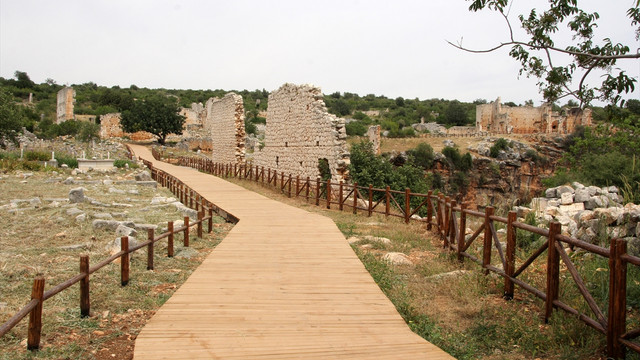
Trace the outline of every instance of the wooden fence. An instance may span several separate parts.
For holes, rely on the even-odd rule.
[[[78,283],[80,284],[80,313],[83,318],[90,315],[90,275],[119,258],[121,266],[120,271],[121,275],[120,280],[121,286],[126,286],[130,280],[129,258],[131,253],[146,247],[147,251],[147,270],[154,270],[154,244],[163,239],[167,238],[167,257],[174,257],[174,234],[183,233],[184,246],[188,248],[190,239],[190,228],[195,226],[198,237],[203,238],[203,224],[207,223],[209,234],[212,230],[214,212],[228,221],[236,224],[237,218],[214,205],[174,177],[160,170],[152,168],[150,163],[145,164],[151,169],[154,179],[170,189],[180,200],[185,205],[197,210],[198,220],[190,223],[188,216],[184,217],[184,225],[175,229],[172,221],[168,221],[168,231],[156,237],[153,229],[148,229],[148,240],[137,245],[129,247],[129,237],[121,237],[121,251],[92,266],[89,265],[89,255],[80,255],[80,273],[44,292],[45,285],[44,277],[39,276],[34,279],[31,297],[31,301],[8,320],[0,326],[0,337],[4,336],[25,317],[29,315],[27,347],[30,350],[37,350],[40,346],[42,323],[42,310],[44,302],[61,292]]]
[[[245,179],[274,188],[290,197],[302,197],[318,206],[334,207],[370,216],[375,213],[402,218],[407,223],[411,221],[424,222],[428,230],[437,232],[442,239],[444,248],[455,252],[460,262],[467,258],[479,264],[487,272],[494,272],[504,278],[504,299],[513,299],[515,284],[544,301],[543,316],[548,323],[554,309],[560,309],[576,316],[585,323],[606,336],[607,340],[607,354],[614,358],[624,358],[626,349],[640,353],[640,343],[633,340],[640,337],[640,328],[627,330],[627,266],[640,266],[640,258],[627,254],[627,243],[620,239],[611,239],[609,248],[600,247],[562,234],[561,223],[551,222],[548,230],[516,221],[516,212],[509,212],[507,217],[495,216],[493,207],[488,207],[482,212],[471,210],[447,196],[430,191],[426,194],[413,193],[408,188],[403,191],[360,186],[356,184],[335,183],[285,174],[268,168],[235,164],[220,164],[204,158],[186,157],[172,157],[173,162],[217,176]],[[565,245],[585,251],[608,259],[609,282],[607,310],[600,308],[565,249]],[[583,298],[589,310],[585,313],[560,300],[560,284],[561,262]],[[516,234],[518,230],[545,237],[546,241],[525,260],[516,257]],[[540,289],[522,279],[521,275],[546,252],[545,287]],[[497,223],[506,228],[506,244],[501,243],[496,228]],[[466,231],[472,217],[481,224],[469,237]],[[168,156],[153,149],[154,158],[159,159]],[[491,259],[495,251],[497,258]],[[472,251],[473,244],[477,252]],[[419,213],[425,217],[415,216]]]

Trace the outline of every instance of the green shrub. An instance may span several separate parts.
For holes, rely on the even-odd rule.
[[[41,151],[28,151],[24,153],[24,159],[28,161],[47,161],[51,159],[51,154],[47,152]]]
[[[19,154],[14,152],[0,152],[0,160],[7,159],[14,159],[14,160],[19,158]]]
[[[435,157],[433,149],[429,144],[425,143],[421,143],[415,148],[407,151],[408,156],[409,154],[410,163],[415,166],[424,169],[429,169],[432,167]]]
[[[114,161],[114,167],[119,168],[125,168],[127,163],[130,169],[134,169],[139,167],[138,164],[130,160],[124,159],[117,159],[115,160]]]
[[[509,146],[509,142],[505,139],[503,138],[499,138],[490,149],[490,156],[493,158],[497,158],[501,150],[505,150],[510,147]]]
[[[345,125],[347,135],[352,136],[364,136],[367,131],[367,129],[365,125],[358,121],[353,121]]]
[[[55,158],[58,162],[58,166],[65,164],[70,168],[77,168],[78,166],[78,162],[76,158],[75,157],[64,154],[56,154]]]
[[[40,171],[42,168],[43,167],[41,163],[37,161],[23,161],[21,166],[23,170],[34,171]]]

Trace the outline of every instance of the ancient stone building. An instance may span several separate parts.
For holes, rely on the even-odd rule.
[[[116,138],[127,137],[135,141],[144,141],[155,140],[155,136],[147,132],[140,131],[133,133],[127,133],[123,132],[121,124],[121,113],[108,113],[110,114],[105,114],[100,117],[100,130],[99,135],[101,139]]]
[[[244,163],[245,159],[245,144],[244,111],[243,100],[241,96],[234,93],[230,93],[221,99],[217,98],[212,98],[208,100],[205,106],[206,116],[205,125],[205,131],[209,133],[211,137],[212,147],[212,158],[214,162],[229,163]]]
[[[560,113],[552,111],[551,106],[547,104],[537,107],[528,106],[520,107],[503,106],[499,97],[494,103],[476,105],[476,131],[503,134],[532,134],[536,133],[557,134],[568,134],[573,132],[578,125],[591,126],[591,109],[569,109]]]
[[[328,113],[323,98],[320,88],[312,85],[301,85],[285,84],[269,95],[266,121],[265,138],[265,146],[254,154],[254,162],[258,165],[282,171],[286,174],[299,175],[303,178],[309,176],[312,180],[320,176],[319,163],[328,164],[332,180],[339,181],[348,178],[349,153],[346,144],[346,132],[344,120]]]
[[[76,93],[74,89],[70,87],[66,87],[57,92],[57,112],[56,123],[59,124],[65,121],[74,119],[74,109],[75,97]]]
[[[379,155],[381,154],[381,126],[379,125],[373,125],[368,127],[367,136],[369,140],[373,145],[373,148],[374,154]]]

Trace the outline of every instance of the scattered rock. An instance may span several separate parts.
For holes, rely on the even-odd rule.
[[[83,211],[75,207],[73,207],[66,210],[66,214],[70,216],[73,216],[84,213]]]
[[[82,222],[86,221],[86,214],[82,213],[84,214],[81,214],[77,216],[76,215],[75,221],[78,222]]]
[[[433,275],[426,278],[426,280],[439,280],[445,278],[455,277],[457,276],[464,275],[470,272],[471,271],[465,270],[457,270],[449,272]]]
[[[152,179],[150,174],[148,171],[144,170],[136,174],[135,175],[134,177],[137,182],[142,182],[151,181]]]
[[[413,264],[405,254],[397,252],[388,252],[390,253],[386,253],[383,257],[384,258],[382,259],[395,265],[413,265]]]
[[[119,189],[112,187],[111,186],[108,190],[109,193],[112,194],[124,194],[127,192],[124,190]]]
[[[95,213],[91,215],[91,216],[96,219],[102,219],[109,220],[113,219],[113,216],[109,213]]]
[[[347,239],[347,240],[349,244],[353,244],[361,240],[361,239],[355,236],[352,236]]]
[[[85,201],[85,197],[84,193],[85,189],[82,187],[78,187],[80,188],[75,188],[70,190],[69,193],[69,202],[72,203],[81,203]]]
[[[137,231],[133,228],[120,224],[116,229],[116,235],[120,237],[125,236],[133,237],[137,236]]]
[[[363,237],[363,240],[382,243],[386,245],[390,245],[391,244],[391,240],[387,238],[381,237],[377,237],[369,235],[367,235]]]
[[[66,178],[63,182],[63,184],[68,185],[76,184],[75,183],[75,182],[74,178],[70,176],[71,177]]]

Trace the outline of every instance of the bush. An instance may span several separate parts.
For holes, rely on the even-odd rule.
[[[69,168],[77,168],[78,166],[78,162],[76,158],[75,157],[64,154],[56,154],[55,158],[58,162],[58,165],[66,164]]]
[[[443,154],[449,161],[450,166],[455,169],[465,172],[469,171],[472,167],[473,163],[471,155],[467,152],[465,155],[461,155],[458,149],[453,147],[445,147],[442,152]]]
[[[99,137],[100,125],[94,123],[88,122],[83,122],[79,125],[79,129],[77,134],[77,138],[82,141],[87,142],[91,141],[93,139],[98,139]]]
[[[51,155],[47,152],[41,151],[28,151],[24,153],[24,159],[28,161],[47,161],[51,159]]]
[[[127,164],[130,169],[138,168],[138,164],[129,160],[120,159],[116,159],[115,161],[114,159],[114,167],[119,168],[125,168]]]
[[[505,150],[510,147],[509,146],[509,142],[505,139],[500,137],[490,149],[490,156],[493,158],[497,158],[500,152],[500,151]]]
[[[415,166],[424,169],[429,169],[432,167],[433,163],[435,157],[433,149],[429,144],[425,143],[421,143],[415,148],[407,151],[408,156],[409,154],[410,163]]]
[[[347,124],[346,125],[346,131],[347,135],[352,136],[364,136],[367,131],[367,129],[365,125],[358,121],[353,121]]]

